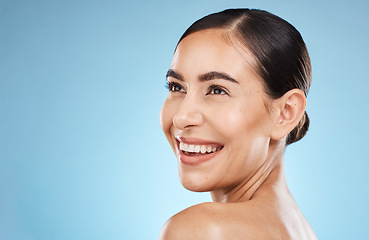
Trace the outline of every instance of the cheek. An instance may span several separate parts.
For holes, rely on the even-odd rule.
[[[219,112],[217,124],[218,124],[218,129],[222,129],[221,135],[225,138],[227,146],[228,146],[225,158],[222,165],[223,171],[231,172],[231,175],[227,175],[226,179],[229,181],[239,180],[247,175],[251,174],[261,166],[266,156],[269,143],[268,131],[269,121],[269,116],[263,107],[258,104],[249,105],[243,104],[237,107],[227,111]]]
[[[165,134],[167,134],[167,131],[170,127],[170,123],[172,118],[170,117],[172,116],[170,106],[168,103],[168,99],[166,99],[161,109],[160,116],[160,123],[161,127]]]
[[[242,104],[237,105],[233,105],[232,107],[224,107],[222,111],[218,110],[216,120],[216,124],[218,125],[218,129],[222,129],[222,132],[229,140],[242,138],[249,137],[249,138],[256,137],[259,135],[265,136],[267,134],[268,124],[268,115],[263,107],[260,107],[259,104],[252,105]]]
[[[160,114],[160,124],[163,131],[170,144],[171,142],[171,135],[170,130],[173,124],[173,118],[175,114],[176,108],[172,101],[168,99],[166,99],[162,107]]]

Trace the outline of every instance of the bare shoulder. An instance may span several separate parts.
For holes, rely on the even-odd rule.
[[[160,236],[159,240],[178,240],[176,239],[186,240],[197,239],[195,240],[210,239],[214,240],[227,239],[256,239],[249,236],[255,236],[255,232],[253,233],[252,227],[248,225],[244,218],[239,218],[230,204],[214,203],[209,202],[193,206],[182,211],[170,218],[163,227]]]
[[[297,213],[293,209],[284,207],[278,208],[265,202],[250,201],[242,203],[204,203],[190,207],[180,212],[169,219],[163,226],[159,239],[162,240],[190,240],[194,239],[199,240],[206,239],[219,240],[230,239],[234,240],[241,239],[251,240],[262,239],[305,239],[303,240],[317,239],[314,233],[308,224],[303,221]]]

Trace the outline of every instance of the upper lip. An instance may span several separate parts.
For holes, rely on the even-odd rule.
[[[223,146],[221,143],[209,140],[197,138],[191,137],[175,136],[177,137],[175,137],[178,142],[182,142],[188,144],[199,145],[214,144],[218,145]]]

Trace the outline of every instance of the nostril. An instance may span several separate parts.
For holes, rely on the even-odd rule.
[[[201,113],[199,112],[191,111],[193,112],[186,112],[188,113],[181,112],[177,114],[173,117],[173,125],[179,129],[183,129],[192,127],[199,126],[203,123],[203,117]]]
[[[184,129],[187,125],[187,123],[185,122],[187,122],[185,117],[181,115],[177,115],[175,116],[174,116],[173,120],[173,124],[176,128],[180,129]]]

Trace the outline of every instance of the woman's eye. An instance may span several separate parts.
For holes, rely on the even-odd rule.
[[[211,94],[225,94],[227,93],[223,90],[219,89],[213,89],[211,92]]]
[[[168,90],[172,92],[185,92],[183,88],[180,84],[173,82],[168,82],[167,85]]]
[[[210,86],[209,91],[209,93],[207,94],[212,95],[228,95],[227,91],[222,88],[223,87],[217,86],[212,86],[214,85]]]

